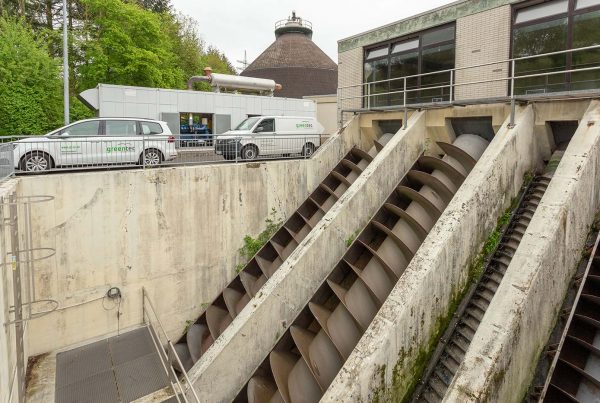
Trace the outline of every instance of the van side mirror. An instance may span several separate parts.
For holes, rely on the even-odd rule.
[[[264,127],[261,126],[257,127],[254,131],[255,133],[259,133],[264,131]]]

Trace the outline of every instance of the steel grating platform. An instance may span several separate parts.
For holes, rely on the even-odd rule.
[[[84,402],[94,403],[117,402],[129,402],[149,394],[169,385],[169,380],[161,363],[158,353],[154,347],[148,328],[144,327],[129,332],[71,350],[57,354],[56,365],[55,401],[59,403]]]

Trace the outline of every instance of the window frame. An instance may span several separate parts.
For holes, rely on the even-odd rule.
[[[69,137],[73,136],[74,137],[93,137],[102,136],[103,134],[103,127],[104,121],[96,120],[89,120],[87,121],[83,121],[71,123],[71,124],[62,129],[57,133],[59,136],[62,135],[70,129],[75,126],[87,123],[97,123],[98,125],[97,131],[95,135],[81,135],[83,136],[69,134]]]
[[[142,120],[138,120],[137,122],[137,126],[138,130],[137,135],[145,135],[149,136],[158,135],[163,135],[164,133],[164,129],[162,125],[163,124],[158,123],[158,122]],[[160,133],[156,133],[144,134],[142,124],[144,123],[158,125],[156,126],[160,127],[161,132]]]
[[[130,123],[132,122],[136,124],[136,132],[133,136],[124,135],[118,136],[120,135],[110,135],[110,137],[133,137],[140,134],[141,132],[141,127],[136,119],[107,119],[101,121],[100,135],[105,136],[109,136],[107,133],[106,128],[106,124],[109,122],[126,122]]]
[[[276,133],[276,126],[275,119],[273,118],[262,118],[256,125],[252,131],[253,134],[271,134]],[[264,122],[271,120],[273,124],[273,130],[271,131],[264,131],[264,130],[259,132],[255,131],[260,127],[262,127],[263,122]]]
[[[423,51],[443,45],[454,44],[455,53],[454,54],[454,66],[456,66],[456,20],[448,23],[436,26],[385,41],[363,47],[363,56],[361,76],[363,101],[363,106],[367,103],[366,88],[368,84],[365,80],[365,63],[383,59],[387,59],[387,84],[386,105],[391,107],[391,99],[394,94],[389,94],[390,90],[391,70],[391,58],[394,56],[415,52],[417,53],[417,82],[416,87],[420,91],[413,91],[409,94],[415,94],[416,103],[421,102],[421,92],[422,56]],[[453,26],[453,38],[447,40],[430,44],[423,46],[422,36],[429,33],[448,28]],[[402,42],[406,42],[417,39],[419,47],[395,53],[391,53],[394,45]],[[388,46],[388,54],[377,58],[367,59],[366,57],[369,51],[383,47]]]
[[[519,11],[526,8],[546,3],[552,2],[554,0],[532,0],[513,5],[511,8],[511,26],[509,50],[510,57],[514,59],[514,40],[515,28],[519,28],[531,25],[552,21],[563,18],[567,18],[567,31],[566,46],[565,50],[572,49],[573,41],[574,18],[579,15],[600,10],[600,5],[591,6],[579,9],[575,9],[577,0],[568,0],[567,12],[560,13],[550,16],[535,19],[516,24],[516,18]],[[565,54],[565,70],[570,70],[572,67],[572,51]],[[571,73],[565,73],[565,87],[568,92],[571,88]],[[510,94],[511,88],[510,79],[507,82],[507,94]],[[513,77],[512,62],[509,67],[510,76]]]

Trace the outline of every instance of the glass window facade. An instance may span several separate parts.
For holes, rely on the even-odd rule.
[[[422,32],[405,39],[392,41],[385,46],[379,45],[365,50],[364,75],[364,82],[369,84],[364,86],[364,108],[404,105],[404,79],[407,87],[406,96],[407,104],[449,101],[449,88],[436,88],[450,84],[450,72],[435,73],[439,71],[455,68],[455,26],[452,24]],[[418,77],[414,77],[424,73],[434,73]]]
[[[516,10],[514,14],[512,54],[516,58],[600,44],[600,0],[555,0]],[[526,77],[515,80],[515,94],[519,95],[600,88],[600,70],[557,74],[539,77]],[[515,76],[524,76],[597,66],[600,66],[600,50],[589,50],[571,53],[524,59],[515,62]]]

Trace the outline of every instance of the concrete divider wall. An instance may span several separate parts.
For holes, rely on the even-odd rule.
[[[9,264],[9,254],[12,250],[10,229],[10,225],[0,225],[0,402],[10,403],[17,402],[17,383],[15,379],[16,373],[17,360],[15,339],[15,326],[11,325],[5,326],[6,323],[15,319],[13,314],[9,312],[14,303],[13,294],[13,276],[12,265]],[[0,184],[0,203],[8,202],[9,195],[15,191],[17,181],[13,179]],[[0,208],[3,214],[2,218],[9,217],[8,205],[4,204]]]
[[[255,235],[264,229],[266,219],[274,208],[278,217],[288,217],[349,150],[353,145],[363,141],[356,118],[343,133],[332,136],[311,159],[234,164],[221,164],[197,166],[58,174],[20,177],[17,191],[19,195],[52,195],[55,201],[32,206],[33,245],[57,248],[57,255],[49,260],[37,262],[35,279],[39,298],[55,298],[61,303],[58,311],[31,323],[29,343],[32,356],[114,333],[142,323],[142,300],[141,287],[146,286],[170,337],[178,338],[189,320],[195,320],[222,288],[235,274],[235,267],[239,260],[238,251],[245,235]],[[120,287],[123,297],[120,305],[103,297],[111,286]]]
[[[323,402],[356,401],[402,401],[427,363],[427,356],[435,346],[435,337],[441,335],[443,324],[456,306],[458,297],[463,293],[470,279],[470,266],[490,232],[496,225],[496,220],[509,205],[520,189],[524,174],[536,167],[540,159],[533,128],[533,110],[530,106],[519,110],[516,128],[508,129],[508,121],[505,122],[422,245],[353,352],[323,397]]]
[[[205,402],[221,402],[233,399],[323,281],[346,250],[345,239],[363,227],[423,151],[425,144],[425,112],[419,112],[410,117],[408,129],[399,131],[340,199],[264,286],[260,293],[250,302],[207,352],[189,372],[194,388],[200,392]]]
[[[446,396],[445,401],[488,401],[521,402],[532,379],[538,359],[547,341],[561,307],[570,279],[575,271],[594,215],[600,205],[600,102],[592,101],[567,149],[539,206],[482,321],[462,364]]]

